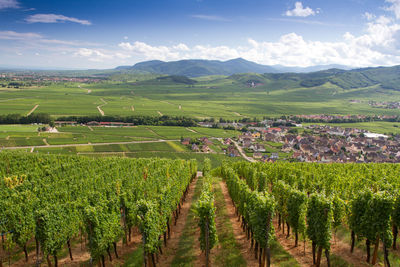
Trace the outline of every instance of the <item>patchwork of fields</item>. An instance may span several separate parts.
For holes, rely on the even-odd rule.
[[[161,126],[143,126],[119,128],[115,127],[97,127],[75,126],[58,127],[59,133],[45,133],[37,131],[38,126],[32,125],[0,125],[0,148],[13,148],[24,151],[29,152],[51,154],[67,154],[72,155],[76,154],[94,157],[113,156],[138,158],[142,157],[146,158],[153,157],[191,159],[196,159],[201,163],[206,158],[210,158],[214,167],[229,158],[223,153],[218,140],[214,140],[215,145],[209,146],[213,149],[213,153],[207,153],[193,152],[187,147],[180,143],[180,138],[198,138],[202,137],[217,138],[235,137],[239,134],[237,131],[196,127],[187,128],[183,127]]]
[[[12,89],[0,89],[0,114],[18,113],[26,116],[35,107],[34,113],[48,113],[55,117],[74,115],[102,115],[99,109],[106,115],[119,115],[123,116],[140,115],[156,116],[165,115],[204,118],[209,117],[233,119],[248,117],[278,116],[288,114],[378,114],[397,115],[399,110],[376,108],[372,107],[367,103],[371,100],[380,101],[400,101],[400,92],[395,90],[383,89],[379,86],[372,86],[364,88],[344,89],[328,82],[320,86],[310,87],[300,87],[288,81],[273,82],[262,84],[253,88],[245,82],[252,77],[244,75],[238,79],[228,77],[198,78],[199,82],[194,85],[169,82],[160,82],[155,80],[136,82],[107,82],[95,84],[81,85],[72,83],[39,87]]]

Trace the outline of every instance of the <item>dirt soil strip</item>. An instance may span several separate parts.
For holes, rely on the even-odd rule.
[[[185,129],[187,130],[194,133],[199,133],[195,131],[195,130],[188,128]]]
[[[105,114],[103,110],[100,108],[108,104],[103,98],[99,99],[103,102],[103,104],[98,106],[97,107],[98,110],[102,116],[105,116]]]
[[[175,226],[172,219],[171,226],[171,235],[167,242],[167,247],[163,247],[163,255],[160,255],[159,260],[159,264],[156,266],[170,266],[173,260],[178,249],[179,244],[181,236],[184,230],[188,216],[188,214],[192,204],[192,200],[197,182],[198,182],[198,178],[194,178],[196,179],[190,184],[188,194],[185,203],[182,205],[180,214],[176,225]],[[199,265],[194,265],[197,266]]]
[[[88,262],[90,259],[90,254],[86,245],[80,243],[79,239],[75,239],[72,244],[72,252],[73,260],[70,260],[66,244],[63,249],[67,252],[63,253],[67,256],[58,259],[59,266],[77,267],[82,266],[89,266]],[[108,256],[105,257],[107,266],[113,266],[118,264],[122,265],[124,261],[125,256],[130,254],[137,248],[141,241],[141,236],[136,228],[132,233],[132,238],[131,242],[127,245],[123,245],[121,240],[117,244],[117,251],[120,259],[116,259],[114,253],[112,253],[112,264],[109,260]],[[27,263],[23,257],[18,261],[12,264],[11,266],[16,267],[20,267],[35,266],[36,258],[36,253],[34,248],[28,255],[29,259]],[[42,258],[42,266],[46,265],[47,267],[46,260]],[[53,263],[53,257],[50,257],[52,261]],[[110,250],[113,252],[113,249]]]
[[[34,106],[31,111],[27,113],[27,116],[31,115],[39,106],[38,104]]]
[[[156,112],[161,116],[163,116],[163,114],[159,111]]]
[[[331,246],[331,252],[334,254],[339,256],[343,259],[349,263],[353,264],[355,266],[372,266],[368,264],[366,262],[366,252],[365,252],[355,246],[354,251],[353,253],[350,252],[351,246],[347,243],[339,239],[336,239],[336,242],[332,243]]]
[[[241,254],[246,261],[248,266],[252,266],[256,267],[259,266],[258,261],[255,259],[254,252],[250,247],[251,245],[249,240],[247,240],[247,236],[243,231],[241,227],[241,222],[239,222],[235,213],[235,209],[232,203],[232,200],[229,194],[226,184],[222,180],[220,183],[221,189],[225,199],[227,212],[232,225],[236,240],[240,247]]]
[[[299,240],[299,246],[294,248],[294,239],[292,234],[289,238],[286,238],[286,232],[283,235],[282,230],[277,231],[278,225],[276,219],[274,224],[277,241],[281,244],[283,248],[287,251],[298,261],[301,266],[312,266],[312,248],[310,242],[306,242],[305,256],[304,253],[304,243]],[[336,244],[331,244],[331,255],[334,254],[341,258],[347,262],[356,266],[372,266],[365,262],[365,258],[363,252],[359,249],[354,247],[354,252],[350,254],[350,245],[337,239]],[[323,256],[321,260],[321,266],[327,266],[326,259],[323,252]]]

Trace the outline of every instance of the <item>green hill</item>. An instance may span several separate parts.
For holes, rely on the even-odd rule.
[[[387,67],[367,68],[350,70],[332,69],[307,73],[268,73],[254,77],[254,75],[244,74],[240,74],[232,75],[230,78],[243,83],[246,83],[252,80],[259,81],[263,83],[277,84],[295,87],[314,87],[323,85],[329,82],[345,90],[380,85],[383,89],[400,90],[400,66],[395,66],[391,67]]]
[[[138,63],[131,67],[122,66],[117,68],[118,69],[147,72],[152,73],[193,77],[197,77],[211,75],[231,75],[237,73],[245,73],[252,72],[257,73],[276,72],[278,71],[269,66],[262,65],[239,58],[227,61],[209,60],[185,60],[166,62],[155,60]]]

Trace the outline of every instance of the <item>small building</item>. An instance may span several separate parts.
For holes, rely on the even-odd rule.
[[[257,153],[253,153],[253,158],[256,159],[261,159],[262,157],[262,153],[256,152]]]
[[[192,144],[191,149],[193,151],[199,152],[200,151],[199,147],[195,144]]]
[[[56,121],[54,122],[56,126],[73,126],[77,125],[77,121]]]
[[[190,138],[186,138],[182,140],[181,144],[184,145],[189,145],[191,140]]]

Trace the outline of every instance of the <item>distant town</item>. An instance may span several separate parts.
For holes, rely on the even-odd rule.
[[[238,157],[245,153],[245,158],[251,157],[253,160],[266,161],[287,160],[305,162],[315,162],[360,163],[377,162],[400,163],[400,136],[389,136],[381,134],[371,133],[365,130],[353,128],[347,128],[335,127],[327,125],[317,125],[303,126],[300,124],[294,124],[295,128],[286,126],[274,127],[269,127],[266,121],[266,127],[253,127],[248,124],[248,131],[232,139],[228,138],[222,141],[227,147],[225,153],[232,157]],[[236,127],[245,125],[231,124]],[[275,149],[275,152],[269,152],[271,148]],[[203,122],[199,124],[206,126]],[[227,126],[227,123],[220,126]],[[280,122],[284,124],[285,120]]]

